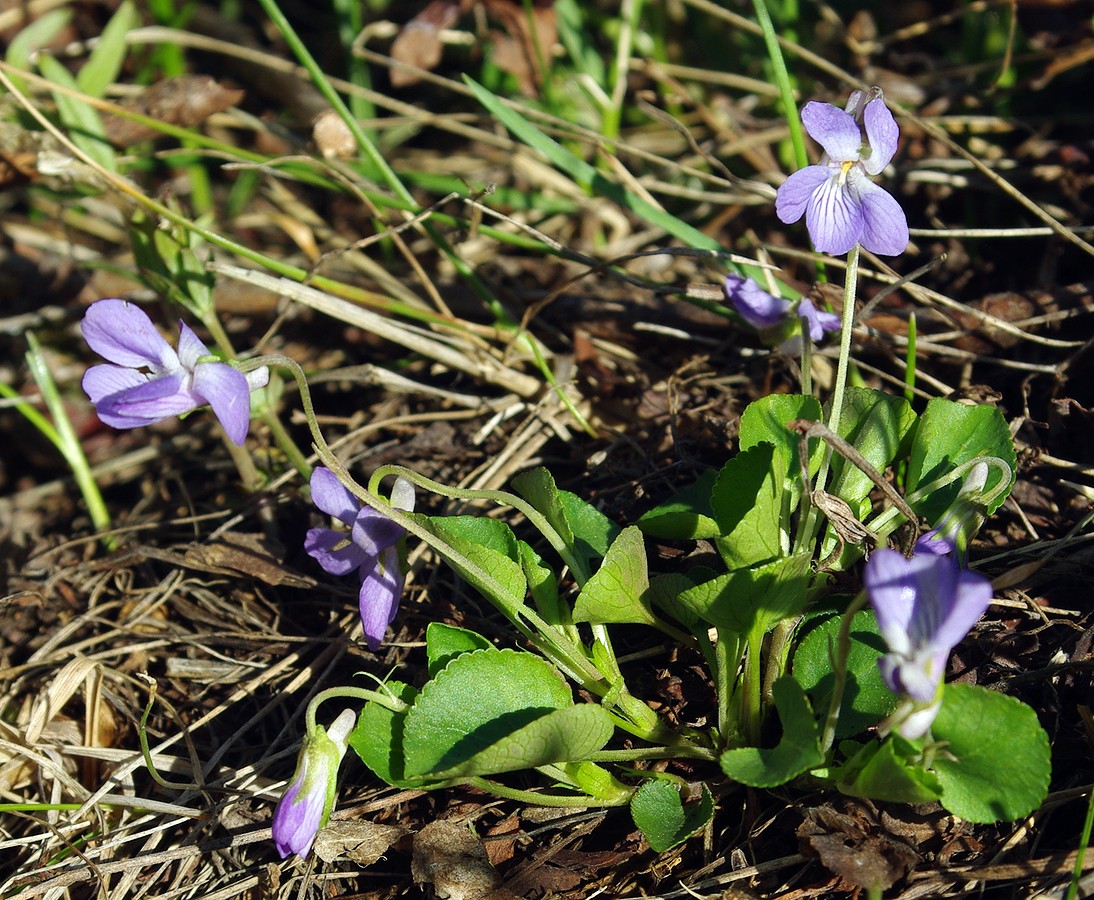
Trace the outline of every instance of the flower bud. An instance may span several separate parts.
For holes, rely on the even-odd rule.
[[[334,806],[338,769],[348,746],[348,737],[356,722],[356,715],[351,709],[345,709],[327,730],[318,725],[304,738],[295,773],[273,814],[272,831],[276,847],[282,859],[293,853],[303,858],[307,856],[318,832],[328,821]]]

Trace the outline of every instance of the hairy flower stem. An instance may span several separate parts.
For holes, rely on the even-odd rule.
[[[245,490],[249,493],[255,493],[262,485],[263,479],[246,447],[238,446],[230,439],[224,429],[220,427],[220,432],[225,446],[239,474]]]
[[[310,734],[316,729],[318,707],[323,703],[332,699],[358,699],[376,703],[396,713],[404,713],[409,709],[408,705],[391,694],[383,693],[369,689],[346,686],[327,689],[315,695],[308,704],[305,713],[306,732]]]
[[[860,247],[856,243],[848,253],[846,267],[840,345],[836,374],[830,406],[828,429],[838,435],[844,402],[851,355],[851,341],[854,327]],[[810,503],[800,535],[797,549],[803,549],[813,541],[819,526],[820,511]],[[826,448],[814,484],[814,490],[824,491],[829,473],[832,452],[830,448]]]
[[[841,710],[849,656],[851,648],[850,630],[854,615],[867,604],[867,594],[862,590],[854,599],[844,612],[842,616],[832,663],[832,671],[834,678],[833,691],[821,738],[821,749],[826,755],[834,743],[836,730]]]

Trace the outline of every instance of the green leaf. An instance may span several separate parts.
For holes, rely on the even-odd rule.
[[[908,803],[920,803],[939,799],[943,789],[937,777],[898,752],[898,746],[907,746],[906,742],[892,737],[879,745],[875,740],[864,746],[842,767],[833,773],[838,777],[837,786],[842,793],[881,801]]]
[[[119,7],[104,28],[96,45],[76,77],[76,83],[85,94],[97,98],[103,97],[108,86],[115,81],[126,59],[128,33],[140,24],[138,12],[132,2],[126,0]]]
[[[940,398],[933,398],[928,403],[913,437],[907,477],[908,493],[912,493],[951,471],[957,466],[984,455],[999,457],[1010,466],[1013,480],[1017,465],[1013,442],[1005,419],[997,408],[985,405],[969,406]],[[957,480],[913,504],[913,509],[930,523],[936,522],[953,501],[961,487],[961,481]],[[997,467],[992,467],[985,490],[989,490],[1000,483],[1002,475]],[[1001,492],[985,512],[992,513],[1003,503],[1009,493],[1009,487]]]
[[[525,602],[527,582],[521,565],[514,560],[518,553],[516,540],[508,526],[497,520],[473,516],[445,517],[431,517],[423,516],[418,519],[426,527],[473,564],[473,568],[447,560],[464,579],[510,615],[516,615]],[[480,576],[486,572],[491,580]]]
[[[426,647],[429,677],[433,678],[454,658],[460,654],[482,649],[487,649],[493,646],[486,638],[470,630],[437,622],[431,622],[426,628]]]
[[[362,761],[376,776],[389,785],[406,788],[422,786],[416,781],[407,781],[404,776],[403,743],[403,729],[406,713],[396,713],[371,700],[360,713],[357,724],[348,739],[350,747],[355,751]],[[418,693],[410,685],[396,681],[385,682],[385,689],[407,704],[412,704]]]
[[[687,575],[677,572],[652,575],[648,589],[645,595],[651,606],[665,611],[675,619],[692,630],[700,620],[693,610],[678,601],[679,595],[685,591],[695,587],[695,582]],[[703,631],[707,630],[704,624]]]
[[[881,473],[895,460],[907,436],[916,423],[916,416],[909,403],[904,398],[865,388],[851,387],[847,392],[844,409],[841,417],[839,433]],[[855,465],[838,454],[833,454],[830,492],[848,503],[861,520],[870,507],[869,495],[874,488],[872,480]]]
[[[671,540],[714,538],[722,534],[711,508],[711,496],[719,471],[712,468],[704,471],[695,483],[676,494],[669,500],[649,510],[638,519],[637,524],[648,536]]]
[[[787,427],[787,423],[801,419],[820,422],[822,413],[819,401],[809,395],[771,394],[750,403],[741,416],[739,438],[739,450],[743,451],[762,443],[769,443],[775,446],[784,468],[784,474],[788,479],[787,485],[796,494],[800,492],[800,435]],[[810,464],[811,472],[817,467],[824,447],[813,447],[811,451]]]
[[[807,600],[810,577],[810,552],[803,552],[793,556],[777,559],[764,565],[734,571],[682,592],[678,597],[678,602],[698,617],[712,625],[744,636],[754,633],[763,634],[783,619],[801,612]]]
[[[621,531],[620,526],[578,495],[568,491],[559,491],[558,495],[567,522],[573,534],[575,551],[588,562],[596,558],[604,558],[611,544]]]
[[[573,703],[570,689],[553,667],[535,655],[509,650],[483,649],[457,656],[424,687],[406,717],[403,732],[406,776],[421,776],[456,768],[513,732],[554,710],[569,707]]]
[[[839,720],[835,731],[837,738],[853,735],[875,724],[891,712],[898,699],[886,688],[877,665],[877,659],[887,651],[872,610],[860,610],[853,616],[849,634],[851,646],[847,661],[847,672]],[[829,708],[835,678],[832,669],[831,653],[836,647],[842,616],[830,615],[825,618],[811,620],[803,626],[804,636],[800,638],[793,659],[793,675],[811,697],[815,708],[823,711]]]
[[[815,720],[806,695],[797,682],[787,676],[777,680],[772,687],[773,694],[783,731],[779,744],[773,750],[752,747],[729,750],[722,754],[719,762],[726,775],[738,782],[753,787],[774,787],[785,783],[824,762],[824,755],[820,747],[820,726]]]
[[[718,476],[709,500],[721,534],[715,543],[728,568],[738,569],[773,560],[783,552],[782,542],[783,526],[782,517],[784,480],[775,448],[772,443],[761,443],[741,452],[726,462]]]
[[[578,157],[540,130],[509,105],[493,95],[484,87],[465,75],[464,80],[478,101],[519,139],[545,156],[550,162],[567,175],[579,186],[592,195],[606,197],[653,225],[662,229],[692,247],[721,251],[725,249],[719,242],[690,225],[651,204],[608,179],[594,167]]]
[[[575,542],[561,502],[560,493],[551,473],[543,467],[538,467],[515,476],[511,482],[513,489],[545,517],[567,546],[572,547]]]
[[[612,544],[600,567],[584,585],[574,605],[573,621],[597,624],[622,623],[652,624],[656,620],[649,608],[649,599],[646,595],[649,584],[644,543],[641,531],[634,525],[623,530]]]
[[[87,154],[90,158],[109,171],[116,172],[117,166],[114,151],[106,139],[102,121],[96,109],[80,98],[57,91],[53,94],[59,117],[73,143]],[[52,56],[43,53],[38,59],[38,67],[45,78],[59,86],[76,89],[76,83],[69,71]]]
[[[1049,742],[1034,710],[1012,697],[974,685],[945,684],[941,708],[932,727],[933,739],[945,743],[944,751],[935,757],[933,767],[943,788],[941,803],[950,812],[971,822],[986,823],[1015,820],[1024,817],[1040,806],[1047,794],[1051,772],[1051,756]]]
[[[431,778],[449,779],[498,774],[563,762],[579,760],[603,748],[615,732],[612,717],[603,707],[588,702],[550,712],[513,731],[503,734],[483,749],[447,769],[429,774]]]
[[[541,557],[526,542],[518,541],[520,561],[535,605],[540,614],[547,623],[554,626],[563,624],[563,616],[561,611],[557,580],[551,568],[543,564]]]
[[[705,784],[701,784],[702,792],[700,800],[696,803],[685,806],[675,785],[665,780],[650,780],[640,786],[633,796],[630,806],[633,821],[645,836],[652,850],[661,853],[682,843],[702,830],[712,820],[714,808],[712,797]]]
[[[71,9],[53,9],[31,20],[12,37],[5,52],[5,61],[14,68],[30,71],[32,54],[41,48],[48,46],[70,21],[72,14]],[[10,74],[12,81],[21,90],[26,90],[25,80]]]

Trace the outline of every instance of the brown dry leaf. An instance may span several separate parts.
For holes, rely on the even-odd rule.
[[[796,830],[804,852],[818,857],[824,866],[849,884],[868,889],[884,890],[909,873],[920,858],[911,847],[885,833],[865,815],[866,810],[863,806],[855,809],[856,815],[847,815],[825,807],[805,811],[806,819]]]
[[[501,878],[490,862],[482,841],[467,824],[448,820],[438,820],[427,825],[414,836],[411,873],[415,882],[432,884],[437,897],[453,900],[504,900],[514,896],[500,887]]]
[[[216,574],[244,574],[270,585],[287,585],[293,587],[308,587],[315,584],[313,579],[303,577],[285,568],[281,560],[284,555],[283,549],[261,534],[229,533],[213,543],[191,545],[186,551],[183,558],[183,565]]]
[[[348,819],[330,822],[317,836],[314,845],[315,854],[326,863],[338,860],[349,860],[358,865],[369,866],[380,860],[390,847],[409,832],[408,828],[373,823],[362,819]]]
[[[444,50],[439,35],[440,30],[452,27],[457,21],[461,13],[461,3],[457,0],[433,0],[426,8],[403,27],[393,43],[390,52],[393,59],[422,69],[431,70],[439,64]],[[421,80],[413,73],[396,67],[391,70],[391,84],[397,88],[414,84]]]
[[[519,0],[485,0],[484,4],[488,14],[502,23],[503,31],[492,31],[493,60],[500,68],[517,78],[522,93],[533,95],[544,74],[540,66],[549,65],[557,35],[556,15],[552,0],[539,0],[532,5],[530,21],[525,5]]]
[[[208,75],[186,75],[155,83],[134,97],[128,98],[120,105],[133,112],[174,126],[188,127],[198,124],[213,115],[239,103],[245,94],[242,90],[227,88]],[[106,136],[114,145],[121,147],[157,137],[160,133],[149,126],[107,114],[103,119]]]

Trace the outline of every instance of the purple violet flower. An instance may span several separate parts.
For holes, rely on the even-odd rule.
[[[800,327],[792,317],[794,304],[787,300],[775,297],[761,288],[755,280],[736,274],[729,274],[725,280],[725,290],[728,298],[736,311],[748,324],[761,331],[768,331],[778,328],[791,333],[780,345],[784,351],[793,355],[800,355]],[[838,331],[841,326],[840,318],[832,313],[819,311],[810,300],[803,298],[796,306],[797,317],[807,320],[810,338],[815,342],[820,340],[826,332]]]
[[[801,110],[801,119],[809,135],[821,145],[825,152],[819,164],[808,166],[790,175],[777,191],[776,212],[781,221],[788,224],[796,222],[804,215],[811,240],[818,251],[835,255],[846,254],[858,243],[875,254],[894,256],[904,251],[909,241],[907,218],[896,199],[869,179],[883,171],[896,153],[899,130],[894,118],[878,94],[868,101],[866,91],[853,91],[845,111],[827,103],[811,101]]]
[[[270,372],[264,366],[245,374],[214,357],[194,332],[180,319],[178,352],[167,343],[144,311],[122,299],[99,299],[88,307],[81,324],[81,332],[91,349],[111,362],[88,368],[81,383],[102,422],[117,429],[139,428],[208,404],[233,443],[243,445],[250,422],[250,392],[267,384]]]
[[[352,710],[346,708],[327,730],[318,725],[304,738],[295,773],[276,807],[272,822],[272,836],[281,859],[293,853],[304,859],[308,855],[318,832],[329,820],[335,801],[338,769],[348,746],[348,737],[356,722],[356,716]]]
[[[889,652],[878,660],[883,680],[889,689],[909,701],[896,718],[898,732],[907,739],[922,737],[928,730],[940,705],[940,693],[947,657],[987,609],[992,596],[991,582],[985,577],[961,568],[952,554],[953,545],[931,533],[920,539],[910,560],[894,550],[879,549],[871,557],[864,570],[865,587]]]
[[[305,539],[305,550],[331,575],[345,575],[357,568],[361,580],[359,603],[365,638],[371,650],[377,649],[398,608],[405,581],[396,544],[405,533],[404,529],[380,512],[360,503],[328,468],[318,467],[313,471],[310,482],[313,502],[323,512],[340,520],[352,530],[348,533],[327,528],[310,528]],[[392,490],[391,503],[395,509],[412,511],[414,507],[414,488],[408,480],[398,477]]]

